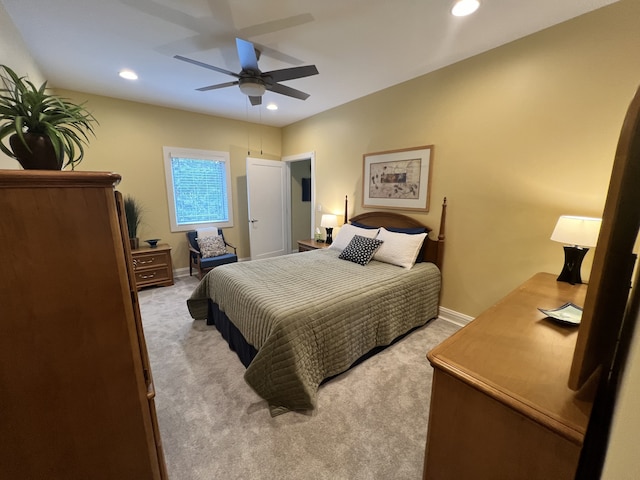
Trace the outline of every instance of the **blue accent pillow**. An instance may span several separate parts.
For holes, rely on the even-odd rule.
[[[383,241],[358,235],[354,235],[352,239],[339,255],[339,258],[353,262],[364,266],[367,265]]]
[[[375,229],[380,227],[377,227],[366,225],[356,222],[351,222],[351,225],[361,228],[368,229]]]
[[[418,234],[425,233],[427,229],[424,227],[410,227],[406,228],[400,227],[384,227],[389,231],[398,233],[413,234]],[[369,229],[373,229],[380,228],[357,223],[359,222],[351,222],[352,225],[362,228]]]

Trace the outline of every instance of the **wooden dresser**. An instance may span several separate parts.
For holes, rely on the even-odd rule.
[[[174,284],[172,263],[171,256],[171,247],[165,244],[161,244],[156,247],[141,247],[132,251],[133,267],[135,275],[136,286],[138,290],[143,287],[152,286],[169,286]]]
[[[572,391],[567,385],[578,329],[553,323],[536,308],[554,309],[569,301],[583,307],[587,286],[557,282],[555,275],[540,272],[430,352],[428,358],[434,370],[424,470],[424,479],[433,480],[531,479],[550,480],[573,479],[576,469],[592,405],[592,395]]]
[[[54,479],[139,480],[167,478],[154,403],[155,394],[140,315],[129,244],[122,212],[122,196],[113,190],[121,177],[110,173],[1,170],[0,175],[0,267],[0,476],[4,480]]]

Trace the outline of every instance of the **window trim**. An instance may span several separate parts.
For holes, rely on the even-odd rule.
[[[233,219],[233,211],[231,173],[231,165],[229,152],[163,146],[163,150],[167,196],[169,211],[170,228],[172,232],[180,232],[209,227],[228,228],[234,226]],[[225,163],[228,222],[202,222],[178,225],[176,213],[174,191],[172,164],[171,163],[172,158],[185,158],[198,160],[221,161]]]

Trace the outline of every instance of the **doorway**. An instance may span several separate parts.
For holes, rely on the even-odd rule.
[[[315,194],[314,172],[315,168],[315,154],[311,152],[282,158],[282,161],[267,160],[247,157],[247,187],[250,249],[252,259],[267,258],[297,251],[297,241],[313,237]]]
[[[288,232],[289,238],[290,251],[297,251],[297,241],[305,239],[313,238],[313,228],[315,224],[314,206],[315,204],[315,183],[314,179],[315,163],[315,156],[313,152],[309,152],[301,154],[285,157],[282,160],[288,164],[289,178],[289,203],[290,207],[289,224]]]

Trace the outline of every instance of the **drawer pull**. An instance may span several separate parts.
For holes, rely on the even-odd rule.
[[[150,260],[145,261],[143,260],[138,260],[137,262],[142,265],[147,264],[153,263],[155,259],[155,257],[151,257]]]
[[[155,272],[149,275],[145,275],[141,274],[140,277],[140,278],[144,280],[144,279],[148,279],[153,278],[157,275],[156,274]]]

